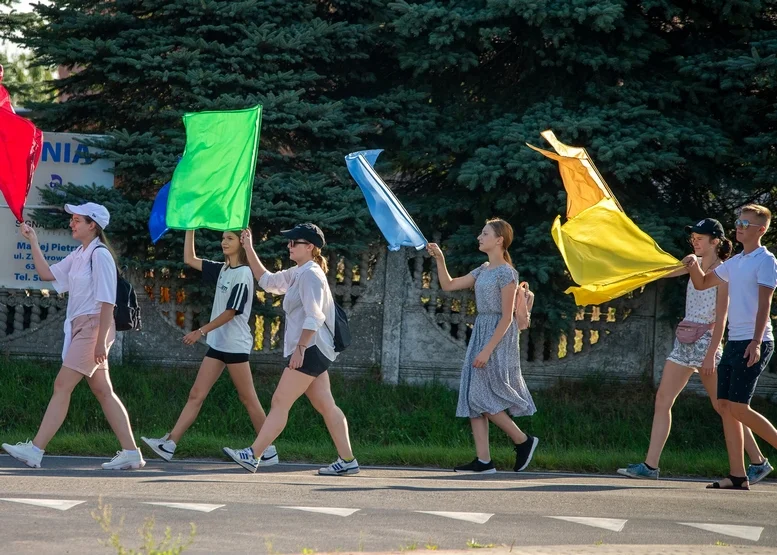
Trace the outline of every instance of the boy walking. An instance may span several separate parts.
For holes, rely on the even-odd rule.
[[[743,245],[743,252],[733,257],[706,274],[702,272],[694,255],[689,255],[684,260],[695,288],[701,290],[726,282],[729,290],[728,338],[718,369],[718,397],[731,473],[722,480],[706,486],[711,489],[749,489],[749,475],[754,483],[773,470],[766,459],[760,464],[753,464],[746,473],[744,463],[743,424],[777,449],[777,429],[764,417],[749,407],[759,377],[768,364],[774,350],[774,341],[770,316],[770,307],[777,281],[777,261],[774,255],[761,244],[761,239],[768,229],[771,221],[771,212],[764,206],[752,204],[743,207],[736,223],[736,240]]]

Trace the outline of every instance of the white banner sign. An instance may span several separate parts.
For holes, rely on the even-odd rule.
[[[80,143],[78,139],[87,136],[65,133],[44,133],[44,144],[39,164],[36,171],[26,205],[25,222],[35,228],[44,255],[50,264],[60,261],[80,244],[73,240],[69,228],[61,229],[45,228],[27,215],[30,209],[52,207],[43,204],[39,188],[44,187],[55,189],[64,184],[72,183],[76,185],[94,185],[113,188],[114,176],[110,171],[114,165],[106,160],[92,160],[90,156],[98,150]],[[48,289],[51,285],[41,281],[35,270],[29,243],[21,235],[18,223],[3,199],[0,205],[0,251],[0,288]]]

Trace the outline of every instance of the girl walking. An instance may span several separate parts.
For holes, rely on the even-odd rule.
[[[718,286],[703,290],[697,290],[690,279],[687,286],[685,317],[678,327],[673,349],[666,360],[655,401],[655,409],[648,451],[644,462],[631,464],[616,471],[620,474],[631,478],[650,479],[659,479],[659,460],[671,429],[673,404],[693,373],[698,373],[716,411],[720,412],[718,406],[716,369],[721,359],[722,351],[721,343],[725,328],[728,310],[728,284],[724,282]],[[732,255],[733,244],[725,236],[724,228],[717,219],[705,218],[695,225],[685,227],[696,257],[705,272],[713,270]],[[750,430],[745,428],[745,445],[752,463],[748,471],[752,483],[759,481],[772,470],[768,460],[764,458]],[[675,277],[688,274],[688,269],[682,268],[666,276]]]
[[[202,272],[202,281],[216,287],[210,322],[183,337],[184,344],[191,345],[204,336],[209,347],[202,362],[187,402],[172,430],[160,438],[141,438],[163,460],[170,461],[183,435],[194,422],[206,397],[226,367],[240,398],[248,413],[257,434],[265,423],[265,413],[257,397],[249,363],[249,355],[254,342],[249,323],[254,293],[253,280],[246,253],[236,232],[223,232],[221,245],[226,262],[216,262],[196,257],[193,229],[186,232],[184,250],[184,260],[187,265]],[[278,464],[278,455],[274,446],[268,445],[259,460],[260,465]]]
[[[519,282],[517,271],[513,268],[508,249],[513,239],[512,226],[500,218],[487,221],[478,238],[479,250],[488,255],[488,261],[465,276],[453,278],[449,275],[443,254],[437,244],[428,244],[428,252],[436,261],[440,285],[445,292],[475,287],[477,315],[463,365],[456,416],[470,419],[477,457],[471,462],[454,468],[455,472],[496,473],[495,466],[491,459],[489,445],[489,420],[505,432],[513,442],[516,455],[513,471],[522,471],[530,464],[539,439],[525,433],[515,424],[512,417],[533,415],[537,410],[521,374],[517,325],[513,319],[516,288]]]
[[[13,457],[31,467],[39,469],[47,445],[63,423],[68,411],[72,392],[81,380],[85,379],[100,404],[107,419],[122,448],[111,461],[102,464],[103,469],[113,470],[140,469],[146,464],[135,443],[126,409],[113,390],[108,367],[108,353],[115,339],[114,306],[116,301],[117,273],[115,258],[104,232],[109,223],[110,214],[104,206],[92,202],[81,205],[65,205],[65,211],[72,215],[70,226],[73,238],[82,244],[61,261],[50,266],[42,254],[35,230],[23,223],[20,232],[30,243],[36,271],[42,280],[51,282],[58,293],[69,292],[64,329],[63,363],[54,383],[54,391],[38,431],[33,440],[13,445],[2,443],[3,449]]]
[[[296,225],[293,229],[280,232],[288,239],[289,258],[296,264],[293,268],[273,273],[265,268],[254,250],[250,229],[242,233],[242,242],[248,254],[249,265],[260,286],[267,292],[284,295],[283,306],[285,317],[284,355],[288,360],[272,399],[271,409],[264,424],[252,446],[236,450],[225,447],[223,451],[238,464],[250,472],[255,472],[261,464],[256,454],[262,453],[280,434],[286,426],[290,408],[302,394],[306,395],[315,409],[322,415],[339,455],[335,462],[319,470],[320,475],[345,475],[359,473],[359,465],[352,452],[346,418],[332,397],[328,369],[337,356],[334,347],[335,305],[326,277],[327,264],[320,251],[325,245],[324,234],[318,226],[310,223]]]

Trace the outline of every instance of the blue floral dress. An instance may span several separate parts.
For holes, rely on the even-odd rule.
[[[515,321],[511,324],[506,333],[494,350],[484,368],[474,368],[473,361],[491,339],[502,315],[502,302],[501,289],[510,283],[518,283],[518,273],[511,265],[503,264],[492,269],[487,262],[470,273],[475,279],[475,293],[477,314],[463,365],[456,417],[477,418],[485,413],[494,414],[507,410],[511,416],[528,416],[537,412],[534,402],[521,374],[519,346],[519,334]]]

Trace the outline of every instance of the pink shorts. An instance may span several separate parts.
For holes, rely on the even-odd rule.
[[[107,360],[98,365],[95,361],[95,350],[98,335],[100,314],[77,316],[72,323],[71,341],[62,365],[90,377],[98,370],[108,370]],[[108,352],[115,339],[115,324],[112,324],[109,330],[107,340]]]

